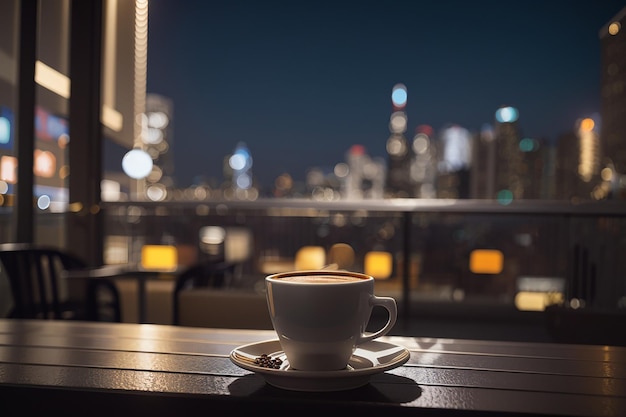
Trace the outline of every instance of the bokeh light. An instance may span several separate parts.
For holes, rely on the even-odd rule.
[[[156,165],[153,165],[152,169],[148,176],[147,175],[147,180],[154,183],[160,181],[163,176],[163,172],[162,168]]]
[[[393,133],[402,133],[406,132],[407,128],[407,118],[406,113],[399,111],[393,113],[390,117],[389,130]]]
[[[509,205],[513,200],[513,194],[510,190],[506,189],[505,189],[498,191],[497,196],[496,198],[499,204],[504,205]]]
[[[63,133],[58,137],[57,142],[59,148],[64,149],[66,148],[70,141],[69,135],[65,133]]]
[[[386,149],[389,154],[397,157],[405,155],[407,151],[406,141],[404,139],[401,134],[394,134],[389,137],[386,145]]]
[[[242,189],[246,189],[250,188],[252,184],[252,180],[250,176],[246,173],[239,175],[236,179],[236,183],[237,187]]]
[[[333,171],[335,175],[339,178],[346,178],[349,173],[349,166],[346,162],[341,162],[336,164]]]
[[[413,142],[413,149],[416,154],[422,154],[426,152],[428,150],[430,142],[429,138],[426,134],[422,133],[419,133],[414,137]]]
[[[609,34],[614,36],[618,34],[621,29],[621,23],[619,22],[612,22],[608,27],[608,32]]]
[[[287,173],[283,173],[276,178],[275,183],[275,187],[279,190],[283,191],[287,191],[291,189],[293,186],[293,180],[291,176]]]
[[[595,127],[595,123],[593,119],[589,118],[584,118],[580,123],[580,129],[583,131],[591,131]]]
[[[43,195],[37,198],[37,207],[41,210],[45,210],[49,208],[51,203],[51,198],[47,195]]]
[[[56,169],[56,156],[51,152],[47,151],[35,150],[34,157],[34,169],[35,175],[45,178],[51,178],[54,176]]]
[[[239,171],[237,170],[241,170],[245,169],[246,161],[245,157],[241,154],[236,153],[231,156],[229,160],[229,166],[234,170]]]
[[[531,138],[524,138],[520,140],[519,145],[519,149],[523,152],[530,152],[534,151],[538,149],[538,144],[536,140]]]
[[[148,153],[140,149],[134,149],[125,154],[122,160],[122,167],[124,172],[130,177],[134,179],[142,179],[148,176],[152,170],[153,165],[153,161]]]
[[[517,121],[519,113],[517,109],[513,107],[508,106],[500,108],[496,111],[495,116],[496,120],[501,123],[512,123]]]
[[[158,144],[162,142],[164,138],[163,131],[159,129],[153,128],[148,128],[147,131],[146,135],[143,136],[144,143],[149,144]]]
[[[147,188],[146,193],[146,195],[150,201],[162,201],[166,199],[167,193],[165,186],[161,184],[152,184]]]
[[[64,165],[59,168],[59,176],[61,179],[65,179],[69,176],[70,172],[70,168],[69,165]]]
[[[225,241],[226,231],[223,227],[217,226],[204,226],[200,231],[200,241],[205,244],[212,245],[216,245],[221,244]]]
[[[0,116],[0,144],[8,144],[10,139],[11,126],[10,123],[9,119],[6,117],[2,116],[1,118]]]
[[[394,107],[400,109],[405,107],[407,103],[407,90],[405,85],[401,83],[397,83],[392,89],[392,96],[391,96]]]
[[[169,119],[167,115],[163,112],[152,112],[147,115],[147,123],[149,127],[157,129],[164,129],[169,123]]]

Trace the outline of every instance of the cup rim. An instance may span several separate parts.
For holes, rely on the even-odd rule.
[[[271,280],[273,281],[278,280],[281,282],[291,284],[305,284],[300,282],[286,281],[280,281],[280,278],[297,276],[324,275],[329,276],[336,275],[346,277],[353,277],[361,279],[363,281],[357,281],[345,282],[345,284],[353,284],[361,282],[366,282],[374,280],[373,276],[358,272],[342,270],[312,269],[310,270],[298,270],[276,273],[266,276],[266,280]],[[315,284],[319,286],[324,284]],[[333,285],[337,285],[335,282]]]

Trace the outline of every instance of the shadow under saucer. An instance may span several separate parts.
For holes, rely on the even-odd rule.
[[[422,391],[418,384],[412,379],[388,373],[384,373],[376,376],[374,380],[360,387],[346,390],[317,392],[288,390],[273,386],[265,382],[264,378],[256,374],[250,374],[237,379],[228,386],[230,393],[234,396],[261,398],[286,401],[325,402],[331,402],[340,401],[346,403],[358,402],[375,403],[393,403],[400,404],[412,402],[420,397]]]

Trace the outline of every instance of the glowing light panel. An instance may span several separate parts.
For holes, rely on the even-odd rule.
[[[503,266],[503,261],[504,257],[502,252],[498,250],[484,249],[479,249],[471,251],[470,260],[469,267],[471,272],[477,274],[498,274],[502,272]]]
[[[384,251],[371,251],[366,253],[364,261],[364,270],[366,274],[378,279],[387,279],[392,275],[393,263],[392,254]]]
[[[176,247],[169,245],[144,245],[141,249],[141,265],[144,269],[167,270],[172,270],[176,268],[178,264],[178,256]]]

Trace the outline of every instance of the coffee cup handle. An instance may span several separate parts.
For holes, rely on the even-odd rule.
[[[384,297],[372,296],[370,299],[370,303],[371,307],[380,306],[384,308],[388,311],[388,320],[384,327],[379,330],[372,333],[361,333],[356,344],[362,344],[368,342],[385,335],[390,331],[395,324],[397,319],[397,305],[395,299],[391,297]]]

